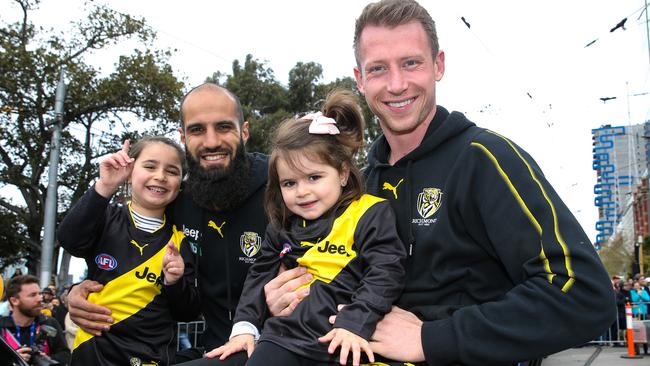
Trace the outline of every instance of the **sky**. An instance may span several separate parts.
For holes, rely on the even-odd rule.
[[[532,155],[556,190],[593,241],[596,234],[594,227],[597,217],[593,191],[596,175],[592,169],[591,130],[605,124],[620,125],[638,124],[650,119],[650,58],[643,0],[555,0],[539,1],[421,0],[436,22],[440,46],[446,55],[446,73],[437,87],[437,104],[464,113],[474,122],[508,137]],[[340,0],[265,1],[261,0],[213,1],[94,0],[87,4],[108,4],[115,10],[144,18],[158,36],[153,46],[175,50],[170,62],[175,72],[189,86],[197,85],[214,72],[230,73],[233,59],[244,60],[249,53],[272,68],[277,79],[286,85],[289,71],[298,62],[319,62],[323,68],[323,82],[333,81],[338,77],[353,76],[354,61],[352,43],[355,20],[368,1]],[[84,2],[80,0],[42,0],[41,9],[32,20],[62,31],[70,28],[69,22],[83,17]],[[86,59],[109,73],[119,54],[130,53],[137,46],[130,41],[105,50],[98,51]],[[1,20],[16,19],[18,7],[4,0]],[[609,31],[626,17],[625,28]],[[604,103],[602,97],[617,97]]]

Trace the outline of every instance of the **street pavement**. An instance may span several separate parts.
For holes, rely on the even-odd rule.
[[[644,355],[644,357],[639,359],[630,359],[622,358],[621,355],[627,355],[627,347],[595,346],[584,346],[584,347],[569,349],[550,356],[543,360],[542,366],[634,366],[641,365],[646,366],[650,366],[650,355]]]

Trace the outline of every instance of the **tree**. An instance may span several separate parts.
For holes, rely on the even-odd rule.
[[[316,109],[317,98],[318,96],[316,92],[317,83],[322,77],[322,67],[319,63],[311,62],[304,63],[298,62],[289,72],[289,83],[288,92],[290,108],[291,112],[296,113],[310,111]]]
[[[118,148],[123,138],[136,136],[140,133],[169,133],[175,128],[178,117],[177,103],[182,96],[183,84],[174,76],[171,66],[167,63],[170,53],[147,49],[119,57],[112,73],[104,77],[98,68],[85,62],[84,56],[127,39],[136,39],[146,47],[156,35],[145,24],[144,20],[116,12],[104,6],[97,6],[90,10],[86,18],[75,23],[71,32],[57,34],[54,30],[38,28],[30,20],[30,13],[38,7],[40,0],[13,0],[22,9],[22,18],[13,23],[0,25],[0,157],[0,187],[12,187],[18,191],[23,204],[15,203],[7,197],[0,197],[0,218],[14,217],[17,229],[4,225],[0,226],[0,238],[8,237],[17,232],[24,243],[20,251],[27,258],[29,270],[35,273],[39,263],[44,206],[47,190],[47,171],[52,130],[51,126],[55,90],[60,70],[64,68],[68,84],[62,128],[58,207],[59,220],[70,206],[83,195],[97,175],[94,159]],[[61,268],[61,278],[67,275],[67,268]],[[5,251],[0,256],[6,259]]]
[[[634,254],[630,249],[626,247],[622,233],[616,233],[614,238],[609,240],[609,242],[605,244],[599,252],[599,255],[606,269],[610,275],[631,272],[632,267],[632,263],[634,260]]]

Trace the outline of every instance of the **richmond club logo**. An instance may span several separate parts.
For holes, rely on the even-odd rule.
[[[240,247],[242,251],[246,256],[250,258],[254,256],[259,252],[261,245],[261,237],[257,233],[253,232],[244,232],[240,238]]]
[[[440,207],[442,202],[442,198],[443,194],[441,190],[437,188],[424,188],[422,192],[418,196],[417,205],[417,209],[422,218],[426,219],[430,217],[437,212]]]

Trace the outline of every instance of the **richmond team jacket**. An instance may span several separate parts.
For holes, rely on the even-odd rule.
[[[576,220],[545,178],[535,161],[521,148],[498,133],[477,127],[458,112],[450,113],[440,106],[420,146],[392,166],[387,163],[390,149],[383,135],[374,143],[369,154],[369,166],[366,171],[368,191],[387,199],[395,211],[400,237],[409,249],[406,284],[398,305],[413,312],[425,321],[422,332],[422,341],[427,362],[432,365],[500,365],[537,358],[589,341],[604,331],[614,321],[616,310],[608,276],[589,240]]]
[[[69,212],[59,227],[58,238],[64,248],[75,256],[85,258],[88,268],[88,278],[104,284],[102,291],[90,295],[87,300],[110,308],[115,322],[108,332],[96,337],[80,329],[77,334],[72,355],[72,365],[168,365],[173,358],[176,348],[175,330],[177,321],[191,321],[199,306],[198,290],[195,286],[194,257],[182,233],[167,222],[152,234],[136,229],[129,206],[109,205],[109,200],[99,195],[92,187]],[[175,284],[168,286],[163,284],[162,261],[166,246],[170,239],[179,247],[185,262],[184,276]]]
[[[337,304],[349,304],[338,313],[334,327],[344,328],[367,339],[371,336],[379,319],[389,310],[403,288],[405,249],[397,235],[393,213],[387,201],[369,195],[365,195],[345,208],[341,209],[336,217],[331,214],[314,221],[307,222],[300,218],[294,218],[289,230],[276,230],[270,224],[267,230],[260,257],[250,269],[235,317],[235,322],[246,321],[262,329],[260,341],[270,341],[300,356],[319,361],[333,361],[334,357],[327,352],[328,345],[317,341],[332,329],[327,317],[337,314]],[[263,286],[276,275],[282,261],[290,267],[302,264],[314,276],[309,293],[289,316],[267,318],[268,313],[265,301]]]
[[[206,210],[197,205],[188,191],[182,191],[170,207],[172,221],[178,229],[184,232],[191,247],[198,257],[198,279],[201,296],[201,304],[200,311],[204,316],[207,328],[203,334],[203,344],[208,351],[227,342],[232,326],[232,321],[249,267],[258,259],[262,240],[268,222],[263,207],[264,194],[268,175],[268,156],[256,153],[248,153],[250,172],[247,197],[239,207],[229,210]],[[198,308],[194,316],[199,314]]]

